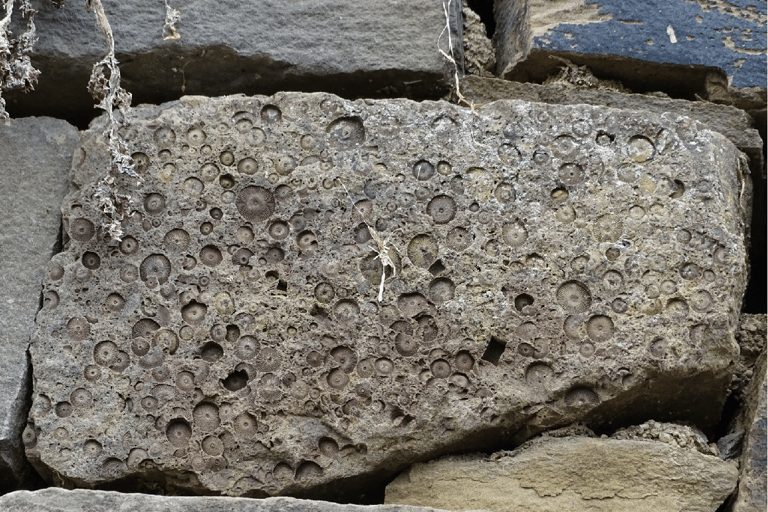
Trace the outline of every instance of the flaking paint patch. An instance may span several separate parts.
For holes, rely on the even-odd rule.
[[[757,11],[757,5],[751,5],[745,9],[733,3],[722,0],[684,0],[687,2],[698,3],[704,12],[710,12],[714,9],[723,14],[733,16],[737,18],[754,22],[763,26],[768,20],[768,16]]]
[[[530,8],[531,38],[549,35],[559,24],[580,25],[605,22],[613,19],[613,14],[601,12],[602,8],[599,4],[586,4],[585,0],[531,0]]]
[[[750,55],[762,55],[766,53],[766,49],[752,49],[737,47],[731,36],[727,36],[720,39],[725,47],[733,51]]]

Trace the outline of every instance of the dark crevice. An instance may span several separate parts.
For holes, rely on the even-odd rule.
[[[742,399],[734,393],[730,393],[728,397],[726,398],[720,420],[713,428],[713,434],[709,441],[714,442],[726,435],[729,434],[729,429],[737,417],[741,413],[742,407]]]
[[[489,362],[495,365],[498,365],[501,357],[506,347],[506,343],[502,341],[492,336],[481,359]]]
[[[486,34],[488,38],[492,38],[496,29],[496,24],[494,16],[494,0],[466,0],[467,6],[479,16],[486,30]]]
[[[143,104],[159,104],[176,100],[186,95],[218,96],[236,94],[269,96],[279,92],[327,92],[349,100],[364,98],[372,99],[407,98],[417,101],[441,99],[449,90],[450,85],[442,71],[410,71],[399,69],[381,69],[344,73],[300,74],[285,63],[263,58],[245,57],[225,46],[208,49],[204,59],[195,52],[135,55],[117,54],[122,77],[121,85],[132,95],[132,106]],[[52,62],[41,60],[32,63],[42,72],[34,90],[27,93],[16,91],[3,92],[11,118],[34,116],[47,116],[61,118],[82,130],[103,111],[96,109],[86,88],[91,70],[89,66],[77,65],[64,69]],[[148,76],[147,69],[158,71]],[[183,67],[184,74],[175,71]]]
[[[766,270],[766,262],[768,258],[768,252],[766,246],[766,180],[763,176],[752,174],[753,183],[752,215],[750,228],[751,234],[751,246],[749,250],[750,273],[743,306],[743,313],[754,314],[768,313],[768,274]]]

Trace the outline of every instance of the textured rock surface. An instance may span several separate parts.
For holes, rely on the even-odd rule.
[[[768,327],[765,314],[742,314],[740,318],[740,325],[736,332],[736,340],[740,348],[739,355],[734,371],[734,377],[730,386],[731,390],[741,401],[745,403],[744,390],[756,375],[759,379],[759,372],[756,367],[761,360],[765,358],[767,340],[766,339]]]
[[[766,354],[764,350],[758,358],[752,379],[745,391],[745,402],[742,414],[736,427],[744,432],[742,452],[740,459],[740,478],[735,500],[730,510],[734,512],[746,512],[756,510],[762,511],[766,509],[767,502],[766,483],[766,462],[767,440],[766,427],[768,422],[766,410]]]
[[[709,444],[707,438],[701,431],[694,427],[670,423],[662,423],[650,420],[645,423],[620,429],[610,437],[620,440],[651,440],[669,444],[677,448],[693,450],[706,455],[719,456],[715,443]]]
[[[496,23],[496,30],[492,40],[496,51],[496,75],[505,77],[515,66],[519,62],[525,58],[530,50],[531,40],[530,19],[529,10],[530,2],[526,0],[499,0],[494,2],[494,16]]]
[[[451,510],[486,509],[501,512],[543,511],[648,512],[714,512],[736,486],[738,471],[735,465],[696,451],[680,449],[661,442],[570,437],[561,439],[544,438],[535,440],[512,452],[497,453],[489,457],[471,455],[458,457],[454,456],[423,464],[416,464],[388,485],[386,492],[386,503],[437,507]]]
[[[60,299],[41,312],[32,352],[36,379],[27,454],[65,481],[91,485],[131,476],[150,481],[164,473],[167,486],[227,493],[320,495],[345,492],[359,475],[383,478],[416,460],[459,448],[495,446],[582,418],[598,425],[684,417],[704,426],[716,423],[737,349],[734,336],[746,276],[741,200],[749,200],[739,176],[739,154],[730,141],[687,118],[589,107],[497,102],[474,112],[444,102],[346,101],[328,94],[282,94],[271,97],[186,98],[172,104],[137,110],[125,135],[143,178],[141,186],[125,179],[120,193],[132,195],[121,243],[104,239],[106,219],[94,203],[95,184],[87,184],[63,206],[67,248],[52,260],[44,290]],[[103,170],[106,152],[90,131],[74,162],[77,181]]]
[[[299,2],[263,1],[221,1],[214,4],[204,0],[176,0],[168,3],[180,12],[179,40],[163,40],[164,2],[103,2],[112,27],[124,87],[133,94],[134,104],[164,102],[188,94],[216,95],[237,93],[270,94],[281,90],[328,91],[347,96],[379,96],[440,97],[451,85],[446,77],[447,61],[438,50],[447,51],[447,33],[437,42],[446,22],[441,0],[413,0],[393,2],[341,0],[329,4],[326,0],[306,0]],[[91,67],[106,54],[106,43],[90,12],[79,2],[63,2],[58,10],[48,1],[36,3],[37,42],[31,55],[32,62],[42,72],[34,92],[9,94],[9,111],[44,112],[71,115],[91,110],[94,104],[86,89]],[[460,23],[453,24],[456,58],[461,62]],[[454,19],[460,17],[460,5],[452,3]]]
[[[742,151],[750,157],[750,167],[753,175],[764,175],[763,152],[763,141],[755,126],[754,120],[742,110],[729,106],[710,103],[657,97],[638,94],[628,94],[606,89],[589,89],[570,87],[563,85],[544,85],[470,76],[466,76],[462,83],[462,92],[468,101],[478,104],[483,104],[504,99],[516,99],[528,101],[568,105],[583,104],[633,110],[643,110],[658,113],[671,112],[698,120],[713,130],[721,133],[727,137]]]
[[[2,314],[0,318],[0,347],[4,353],[0,360],[0,492],[11,490],[27,484],[29,465],[25,462],[21,436],[28,407],[29,380],[27,349],[41,299],[41,288],[46,266],[57,244],[61,219],[58,207],[67,192],[67,175],[74,149],[79,139],[77,130],[64,121],[47,118],[25,118],[11,121],[10,125],[0,124],[0,274],[3,278],[0,296]],[[47,294],[43,299],[49,303],[54,297]]]
[[[462,10],[463,18],[463,32],[462,36],[464,51],[464,73],[481,76],[492,76],[495,68],[495,52],[492,44],[486,33],[486,28],[482,22],[480,16],[471,9],[466,6],[466,1],[464,1]]]
[[[169,512],[173,511],[190,512],[387,512],[431,512],[436,509],[401,505],[376,505],[372,506],[346,505],[320,501],[301,500],[290,498],[271,498],[259,500],[241,498],[159,496],[140,494],[127,494],[105,491],[75,490],[67,490],[56,488],[49,488],[34,492],[22,491],[0,496],[0,510],[19,512],[79,512],[85,510],[139,510],[143,512]]]
[[[615,56],[624,57],[637,61],[641,60],[662,64],[709,66],[724,69],[734,87],[766,86],[766,3],[748,0],[720,1],[655,0],[648,2],[629,2],[618,0],[549,2],[545,0],[506,0],[507,5],[525,4],[528,14],[523,31],[531,35],[525,46],[516,40],[501,40],[515,56],[497,70],[503,77],[517,79],[542,73],[546,76],[554,65],[546,56],[552,53],[591,54],[609,66],[612,61],[617,69],[621,64]],[[614,72],[632,74],[632,69],[616,70]]]

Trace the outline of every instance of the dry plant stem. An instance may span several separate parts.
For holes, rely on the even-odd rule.
[[[179,40],[180,36],[176,24],[180,19],[180,12],[169,5],[167,1],[165,2],[166,12],[165,23],[163,29],[163,40]]]
[[[453,48],[453,43],[451,35],[450,22],[447,6],[452,0],[444,0],[442,4],[444,12],[446,23],[438,38],[437,44],[438,46],[438,50],[453,66],[456,93],[460,103],[464,103],[474,111],[474,107],[462,94],[460,88],[460,80],[458,70],[458,65],[455,59]],[[440,48],[440,44],[443,34],[447,32],[448,42],[449,54]]]
[[[5,101],[1,95],[2,91],[18,89],[25,91],[31,90],[36,82],[40,72],[32,66],[28,55],[37,39],[35,33],[34,16],[36,12],[32,7],[29,0],[20,0],[20,10],[23,18],[27,20],[26,31],[17,39],[11,41],[9,28],[13,12],[14,0],[4,0],[3,5],[5,12],[5,17],[0,20],[0,118],[9,123],[8,115],[5,109]]]
[[[441,32],[437,42],[439,52],[453,65],[455,86],[456,93],[459,104],[463,103],[469,107],[472,113],[476,116],[476,105],[465,98],[461,92],[460,87],[460,80],[458,70],[458,66],[453,51],[453,44],[450,27],[450,18],[447,7],[453,0],[444,0],[442,4],[446,21],[446,24]],[[440,44],[443,34],[447,32],[449,50],[450,54],[447,53],[440,48]],[[475,140],[471,128],[468,132],[469,137],[473,145],[478,144],[483,146],[487,146]]]
[[[396,273],[396,266],[389,254],[390,247],[388,247],[388,241],[382,239],[373,227],[370,226],[365,219],[362,212],[356,206],[352,197],[347,188],[341,179],[337,178],[344,189],[351,203],[360,216],[377,246],[370,246],[377,254],[376,259],[380,259],[382,263],[382,274],[379,287],[378,300],[380,304],[383,300],[383,295],[386,276],[386,269],[388,265],[392,269],[393,277]],[[390,248],[397,251],[395,247]]]
[[[88,86],[89,91],[99,107],[107,112],[107,126],[105,131],[111,156],[111,166],[108,172],[100,182],[96,194],[103,212],[111,219],[106,227],[109,235],[112,239],[120,241],[123,235],[121,222],[127,213],[130,196],[120,195],[117,190],[116,178],[123,173],[140,181],[141,179],[135,171],[131,156],[127,153],[127,149],[118,132],[125,122],[131,102],[131,95],[120,86],[121,76],[115,55],[114,38],[102,4],[100,0],[87,0],[87,8],[94,13],[99,27],[107,39],[108,53],[103,59],[95,64],[91,76]],[[117,106],[119,117],[114,111]]]

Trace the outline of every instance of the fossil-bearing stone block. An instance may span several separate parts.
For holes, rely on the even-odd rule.
[[[168,487],[230,494],[324,496],[353,488],[369,477],[383,478],[417,460],[458,449],[498,447],[548,428],[578,420],[604,425],[649,419],[685,418],[705,427],[716,423],[737,349],[734,338],[746,277],[742,201],[750,199],[742,178],[743,157],[727,139],[684,117],[601,108],[500,101],[474,111],[443,102],[344,100],[328,94],[285,93],[269,97],[188,98],[161,106],[135,109],[123,134],[143,180],[118,179],[124,236],[119,242],[106,238],[107,219],[94,195],[100,185],[86,182],[63,206],[66,247],[52,260],[44,290],[60,298],[41,312],[32,350],[35,385],[27,454],[62,480],[89,486],[130,477],[154,481],[162,473]],[[106,147],[98,148],[98,122],[86,135],[73,164],[77,180],[105,171]]]

